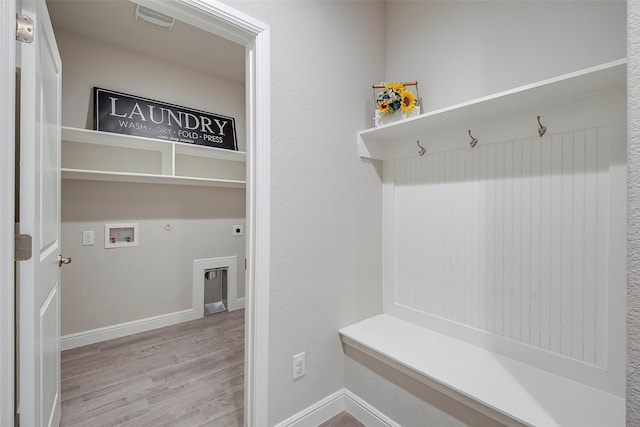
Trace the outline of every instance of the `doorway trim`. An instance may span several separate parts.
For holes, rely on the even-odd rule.
[[[270,31],[267,25],[216,0],[179,0],[172,2],[157,0],[130,0],[151,8],[206,31],[245,46],[245,77],[247,140],[247,216],[245,320],[244,425],[253,427],[268,426],[268,382],[270,249]]]
[[[14,1],[1,1],[0,6],[0,56],[3,60],[0,66],[0,232],[0,281],[0,379],[0,425],[14,425],[14,374],[15,370],[14,351],[15,342],[14,337],[14,282],[15,276],[13,260],[14,256],[15,170],[15,92],[16,70],[15,29],[16,5]]]
[[[270,226],[270,34],[268,26],[216,0],[177,0],[173,2],[158,0],[131,0],[167,14],[204,30],[245,46],[246,67],[247,179],[247,250],[245,312],[245,418],[244,425],[254,427],[266,426],[268,422],[268,373]],[[15,371],[14,342],[14,251],[15,163],[15,99],[16,77],[15,23],[16,1],[0,1],[0,56],[5,59],[0,66],[0,133],[3,137],[0,146],[0,240],[0,376],[11,381],[0,381],[0,425],[13,425],[15,394],[13,377]]]

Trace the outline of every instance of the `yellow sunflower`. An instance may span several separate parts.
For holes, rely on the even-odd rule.
[[[415,107],[416,103],[416,98],[412,91],[406,90],[405,90],[400,94],[401,96],[401,110],[405,112],[409,112]]]
[[[405,86],[400,83],[389,83],[384,86],[388,89],[389,89],[393,90],[399,93],[400,93],[405,90]]]
[[[378,101],[377,106],[378,110],[383,114],[385,114],[389,112],[389,103],[385,100],[380,100],[382,101]]]

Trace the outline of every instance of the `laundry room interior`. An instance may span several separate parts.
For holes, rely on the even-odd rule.
[[[71,409],[102,408],[108,402],[125,402],[132,414],[150,399],[134,390],[128,396],[110,382],[110,368],[122,360],[99,355],[88,368],[106,374],[109,397],[89,382],[69,393],[81,380],[64,380],[65,370],[96,349],[128,345],[144,331],[158,333],[142,351],[163,350],[169,340],[182,354],[207,355],[220,370],[215,349],[193,350],[183,343],[213,343],[222,333],[189,336],[160,330],[222,318],[220,310],[239,320],[226,353],[226,384],[216,389],[196,378],[198,410],[190,400],[171,405],[152,397],[154,417],[165,417],[167,408],[210,422],[218,409],[227,407],[238,424],[286,426],[326,421],[344,411],[369,425],[525,425],[623,425],[629,382],[629,327],[627,302],[630,200],[628,114],[627,14],[625,1],[572,2],[254,1],[86,1],[46,0],[62,59],[60,267],[61,292],[62,418],[86,419]],[[133,116],[158,124],[153,109],[121,109],[118,99],[125,96],[233,119],[234,149],[225,149],[98,131],[97,91],[111,91],[111,114],[130,124]],[[246,23],[235,43],[181,23],[215,27],[222,12]],[[156,5],[173,16],[167,32],[136,22],[136,3]],[[168,366],[150,391],[179,389],[193,370],[185,357],[182,367]],[[379,94],[395,90],[404,107],[385,124],[376,119],[391,111]],[[202,21],[179,14],[196,5],[211,9]],[[399,96],[415,87],[414,104]],[[154,360],[142,362],[148,367],[172,365]],[[202,359],[202,375],[213,377]]]
[[[62,93],[62,245],[73,262],[62,272],[61,329],[63,350],[200,317],[206,313],[202,304],[215,304],[217,311],[244,308],[244,272],[245,246],[245,114],[244,47],[178,21],[167,31],[159,30],[132,19],[136,5],[129,2],[52,2],[48,4],[63,64]],[[103,138],[94,131],[94,91],[97,87],[234,118],[238,150],[227,150],[118,135]],[[118,31],[112,31],[117,21]]]

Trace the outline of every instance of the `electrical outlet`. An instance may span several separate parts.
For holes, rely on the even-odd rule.
[[[243,225],[233,225],[232,234],[234,236],[240,236],[244,235],[244,229]]]
[[[95,235],[94,231],[82,231],[82,245],[85,246],[93,246],[95,243]]]
[[[303,376],[306,374],[305,352],[303,352],[293,356],[293,380],[294,380]]]

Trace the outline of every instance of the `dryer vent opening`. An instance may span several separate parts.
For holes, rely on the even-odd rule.
[[[227,268],[216,268],[205,270],[204,277],[204,316],[227,311]]]

